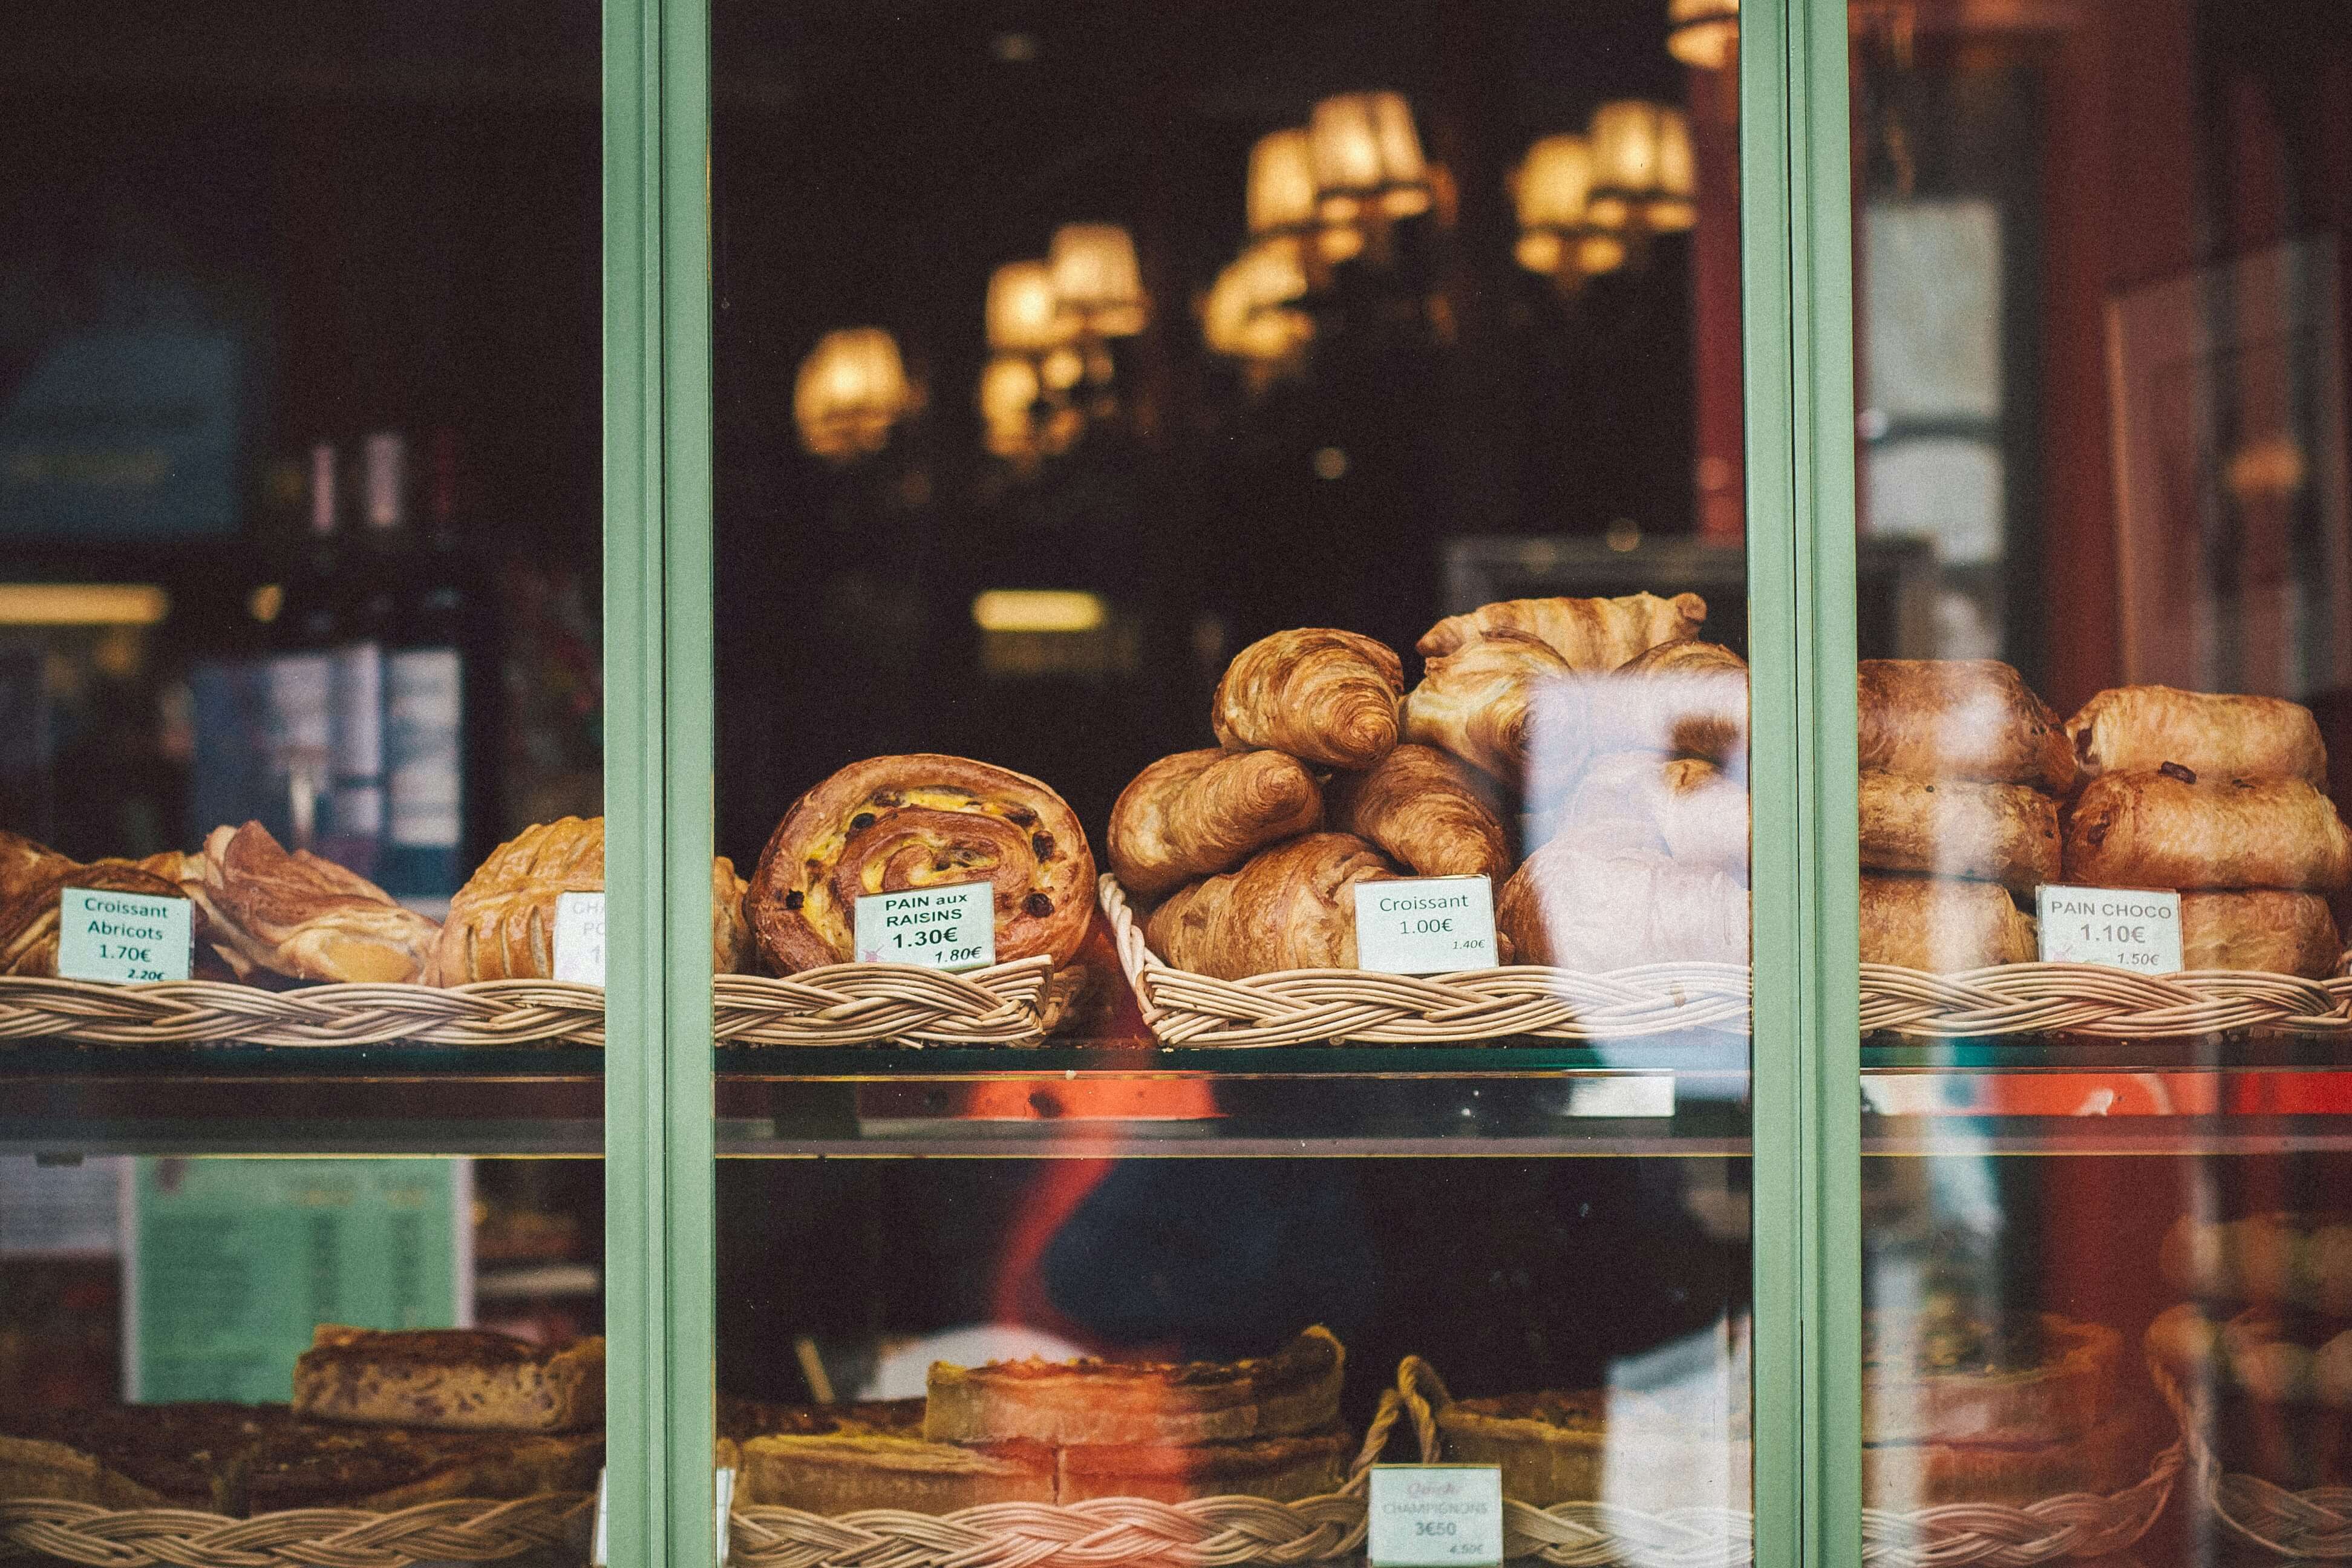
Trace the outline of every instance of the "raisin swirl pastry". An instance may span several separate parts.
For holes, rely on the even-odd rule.
[[[1034,778],[968,759],[931,753],[874,758],[843,769],[799,798],[779,825],[760,857],[744,905],[763,961],[784,974],[855,959],[856,900],[875,893],[987,880],[994,887],[996,959],[1003,963],[1043,952],[1059,968],[1071,963],[1085,938],[1093,912],[1097,866],[1077,817],[1051,788]]]

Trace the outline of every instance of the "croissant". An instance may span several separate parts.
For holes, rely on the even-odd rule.
[[[1548,706],[1573,691],[1569,663],[1541,639],[1523,633],[1502,631],[1469,643],[1456,652],[1429,658],[1423,679],[1402,707],[1405,740],[1437,746],[1507,784],[1526,783],[1529,793],[1536,793],[1528,766],[1534,745],[1539,696]],[[1546,721],[1547,739],[1556,737],[1567,748],[1566,765],[1581,766],[1584,725],[1570,715],[1556,724]]]
[[[2342,938],[2326,900],[2317,894],[2266,889],[2183,892],[2180,910],[2183,970],[2216,969],[2261,971],[2316,979],[2328,976],[2343,951]]]
[[[2021,893],[2058,879],[2062,859],[2056,799],[2027,786],[1948,778],[1937,783],[1867,769],[1859,780],[1860,856],[1863,868],[1999,882]]]
[[[1228,980],[1291,968],[1354,968],[1357,962],[1353,888],[1359,882],[1394,879],[1397,869],[1370,845],[1347,833],[1317,833],[1292,839],[1260,853],[1236,871],[1188,886],[1172,894],[1151,913],[1145,929],[1150,947],[1176,968]]]
[[[530,827],[492,853],[453,900],[428,967],[427,982],[444,986],[493,979],[545,979],[554,975],[553,944],[558,899],[564,892],[603,892],[605,819],[569,817]],[[719,857],[713,863],[713,973],[737,973],[747,963],[751,944],[741,910],[744,884],[727,858]]]
[[[1421,877],[1486,875],[1499,880],[1508,873],[1511,862],[1506,831],[1481,780],[1446,753],[1418,743],[1401,744],[1367,773],[1335,779],[1330,794],[1333,826],[1368,840]]]
[[[1398,742],[1397,700],[1403,689],[1402,662],[1392,650],[1372,638],[1342,630],[1307,628],[1276,633],[1244,648],[1223,673],[1213,700],[1213,728],[1219,743],[1230,750],[1267,748],[1328,767],[1369,767]]]
[[[20,836],[0,831],[0,974],[50,977],[57,974],[60,937],[60,897],[66,887],[158,896],[186,897],[177,881],[158,875],[142,863],[115,858],[83,864]]]
[[[935,753],[877,757],[843,768],[796,801],[767,841],[743,902],[761,955],[782,974],[855,959],[856,900],[862,895],[987,880],[994,885],[995,958],[1003,963],[1043,952],[1060,968],[1076,957],[1092,918],[1097,872],[1094,858],[1077,817],[1054,790],[1034,778],[971,760]]]
[[[1587,678],[1593,749],[1598,752],[1640,750],[1706,759],[1745,778],[1748,743],[1748,670],[1743,659],[1720,645],[1685,638],[1657,644],[1607,675]]]
[[[1598,854],[1559,838],[1528,857],[1505,886],[1495,910],[1497,929],[1511,943],[1518,962],[1599,973],[1657,963],[1709,962],[1743,964],[1749,961],[1749,905],[1748,889],[1720,870],[1678,864],[1663,856],[1634,853]]]
[[[2337,894],[2352,880],[2352,837],[2329,798],[2305,778],[2218,778],[2204,782],[2191,770],[2168,763],[2154,773],[2103,773],[2083,790],[2069,816],[2063,857],[2067,879],[2088,886],[2189,889],[2275,888]]]
[[[1858,674],[1860,766],[1935,782],[1948,777],[2027,784],[2056,795],[2068,793],[2075,774],[2074,752],[2054,715],[2011,666],[1990,659],[1946,660],[1862,660]]]
[[[2189,692],[2158,684],[2111,689],[2095,694],[2064,726],[2084,774],[2155,770],[2169,761],[2201,775],[2301,778],[2324,787],[2326,781],[2326,754],[2316,721],[2308,708],[2273,697]]]
[[[1438,621],[1415,645],[1423,656],[1451,655],[1475,639],[1509,632],[1532,636],[1546,643],[1575,670],[1597,672],[1613,669],[1658,643],[1694,637],[1704,623],[1707,607],[1699,595],[1685,593],[1665,600],[1645,592],[1617,598],[1541,598],[1502,601]]]
[[[287,852],[259,822],[248,822],[241,827],[218,826],[205,841],[204,878],[198,900],[233,964],[255,967],[292,978],[330,982],[407,983],[420,979],[439,931],[436,922],[400,906],[373,884],[335,863],[305,851]]]
[[[1307,768],[1286,752],[1267,751],[1234,752],[1213,748],[1181,752],[1150,764],[1128,785],[1112,807],[1106,844],[1112,868],[1128,891],[1150,900],[1192,880],[1234,868],[1264,846],[1319,826],[1323,817],[1323,795]]]
[[[1950,972],[2032,961],[2038,952],[2035,920],[2019,910],[2006,890],[1996,883],[1935,877],[1865,874],[1860,878],[1860,961],[1931,972]]]
[[[1695,758],[1663,758],[1651,752],[1616,752],[1594,763],[1573,795],[1551,842],[1567,841],[1593,854],[1664,855],[1685,868],[1717,870],[1745,885],[1749,872],[1749,805],[1746,790],[1709,762]]]

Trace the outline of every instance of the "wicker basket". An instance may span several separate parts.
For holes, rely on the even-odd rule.
[[[2198,1505],[2238,1539],[2283,1558],[2339,1561],[2352,1557],[2352,1488],[2330,1487],[2295,1492],[2251,1475],[2227,1473],[2208,1440],[2208,1412],[2200,1402],[2184,1391],[2167,1367],[2151,1357],[2149,1366],[2152,1378],[2178,1420],[2194,1479],[2192,1492]]]
[[[416,984],[322,984],[279,991],[231,983],[195,981],[130,984],[0,976],[0,1040],[129,1046],[239,1044],[306,1047],[412,1045],[469,1047],[602,1047],[604,994],[597,986],[541,980],[488,981],[446,988]],[[714,984],[714,1036],[721,1045],[748,1047],[866,1045],[882,1041],[966,1045],[1036,1043],[1066,1002],[1078,975],[1056,973],[1042,955],[959,975],[898,964],[839,964],[782,979],[751,975],[719,975]]]
[[[2063,1559],[2096,1557],[2124,1551],[2143,1536],[2167,1504],[2183,1461],[2180,1444],[2157,1456],[2147,1479],[2110,1497],[2070,1493],[2021,1507],[1958,1502],[1902,1512],[1864,1509],[1862,1521],[1863,1557],[1874,1568],[1962,1568],[1979,1563],[2017,1568]],[[1685,1508],[1651,1511],[1602,1502],[1565,1501],[1541,1508],[1505,1499],[1505,1551],[1507,1558],[1535,1557],[1559,1568],[1736,1568],[1753,1561],[1753,1515],[1746,1510],[1717,1508]],[[1398,1387],[1422,1441],[1425,1459],[1442,1459],[1443,1440],[1434,1413],[1451,1398],[1433,1368],[1416,1356],[1400,1366]]]
[[[2036,962],[1939,974],[1868,963],[1861,966],[1862,1029],[1947,1038],[2062,1032],[2119,1038],[2185,1037],[2257,1028],[2323,1035],[2352,1035],[2352,979],[2311,980],[2252,971],[2196,971],[2150,977],[2105,966]]]
[[[593,1494],[551,1493],[505,1502],[449,1499],[388,1513],[327,1508],[283,1511],[240,1520],[206,1512],[168,1509],[110,1510],[92,1504],[47,1500],[0,1500],[0,1558],[38,1557],[100,1568],[409,1568],[414,1563],[501,1562],[541,1552],[583,1563]]]
[[[1230,982],[1172,968],[1150,950],[1139,922],[1115,877],[1105,874],[1097,889],[1123,967],[1153,1034],[1165,1045],[1243,1047],[1283,1046],[1334,1040],[1428,1045],[1514,1037],[1577,1040],[1627,1040],[1706,1028],[1744,1037],[1749,1027],[1750,973],[1747,966],[1717,963],[1654,964],[1597,975],[1528,964],[1427,977],[1336,969],[1285,971]]]

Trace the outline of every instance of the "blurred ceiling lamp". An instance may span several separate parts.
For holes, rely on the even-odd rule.
[[[1310,132],[1301,127],[1270,132],[1255,144],[1250,156],[1246,193],[1247,226],[1254,240],[1285,236],[1312,240],[1311,260],[1334,263],[1352,258],[1363,249],[1363,236],[1351,223],[1325,222],[1319,204]]]
[[[1204,335],[1213,352],[1257,364],[1275,364],[1290,358],[1313,336],[1312,318],[1293,304],[1306,294],[1307,284],[1296,243],[1276,239],[1250,247],[1219,274],[1202,307]]]
[[[0,626],[149,626],[162,622],[170,612],[170,595],[164,588],[153,584],[0,584]]]
[[[1667,47],[1673,58],[1695,68],[1718,71],[1728,67],[1736,58],[1738,34],[1738,0],[1669,0]]]
[[[1043,390],[1036,363],[1022,354],[995,355],[985,367],[979,381],[976,402],[983,421],[985,447],[996,456],[1016,460],[1034,459],[1042,450],[1036,410]]]
[[[1589,211],[1596,226],[1629,236],[1637,246],[1648,234],[1688,229],[1696,222],[1696,166],[1687,121],[1680,110],[1643,100],[1625,100],[1603,103],[1594,111],[1588,132],[1594,168]]]
[[[1041,356],[1070,342],[1076,335],[1076,321],[1061,310],[1051,266],[1042,259],[1010,262],[998,268],[991,277],[985,305],[985,325],[988,346],[999,353]]]
[[[1427,212],[1433,201],[1430,175],[1407,99],[1393,90],[1342,94],[1325,99],[1314,105],[1308,127],[1310,154],[1321,215],[1327,223],[1375,223]]]
[[[1565,289],[1574,290],[1586,278],[1622,267],[1628,254],[1624,239],[1593,223],[1589,204],[1594,176],[1591,143],[1581,136],[1564,134],[1542,138],[1530,146],[1512,182],[1520,231],[1515,255],[1524,268],[1553,277]]]
[[[1049,252],[1050,277],[1059,308],[1072,317],[1083,335],[1095,338],[1130,336],[1141,331],[1148,319],[1148,300],[1143,290],[1134,241],[1124,227],[1109,224],[1066,224],[1055,232]]]
[[[895,339],[886,330],[868,327],[826,332],[801,364],[795,384],[794,412],[803,445],[813,454],[835,462],[847,462],[882,450],[893,425],[912,406],[913,397]]]

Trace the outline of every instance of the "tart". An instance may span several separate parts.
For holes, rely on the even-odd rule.
[[[1664,1407],[1638,1394],[1591,1389],[1528,1392],[1444,1403],[1435,1414],[1446,1461],[1500,1467],[1504,1496],[1540,1509],[1562,1502],[1602,1502],[1651,1510],[1689,1507],[1745,1509],[1750,1497],[1750,1454],[1744,1422],[1735,1420],[1727,1429],[1674,1418]]]
[[[550,1492],[593,1492],[605,1454],[602,1432],[525,1435],[499,1432],[452,1432],[383,1426],[352,1426],[303,1420],[268,1434],[239,1459],[236,1512],[255,1516],[295,1509],[332,1507],[384,1512],[453,1498],[511,1500]]]
[[[1288,1502],[1337,1491],[1345,1479],[1353,1445],[1348,1431],[1335,1427],[1319,1433],[1191,1445],[1109,1445],[1065,1447],[1058,1454],[1056,1500],[1065,1504],[1097,1498],[1132,1497],[1173,1503],[1203,1497],[1242,1495]]]
[[[746,1412],[762,1430],[738,1434],[737,1500],[746,1503],[777,1505],[826,1516],[879,1508],[942,1514],[986,1503],[1055,1500],[1055,1454],[1045,1445],[1017,1441],[965,1447],[922,1437],[924,1400],[910,1399],[835,1407],[769,1407]]]
[[[286,1405],[190,1402],[145,1405],[108,1405],[16,1415],[0,1421],[0,1497],[44,1498],[89,1502],[110,1508],[172,1507],[222,1513],[236,1512],[236,1479],[242,1457],[268,1434],[291,1426],[295,1420]]]
[[[994,1363],[972,1369],[938,1362],[929,1370],[923,1436],[931,1440],[966,1444],[1024,1440],[1056,1446],[1182,1445],[1320,1432],[1335,1426],[1345,1358],[1339,1341],[1320,1326],[1308,1329],[1270,1356],[1228,1363],[1129,1363],[1092,1360],[1055,1363],[1036,1360]]]
[[[604,1342],[596,1337],[557,1347],[539,1346],[499,1333],[471,1330],[379,1331],[320,1324],[311,1347],[297,1360],[292,1406],[299,1415],[340,1422],[414,1426],[446,1430],[526,1432],[570,1431],[600,1426],[604,1415]]]
[[[1914,1317],[1874,1316],[1865,1328],[1864,1436],[1864,1443],[1962,1442],[2032,1445],[2088,1432],[2112,1415],[2119,1384],[2121,1335],[2112,1328],[2046,1313],[2029,1314],[1998,1328],[1949,1310],[1932,1310]]]

